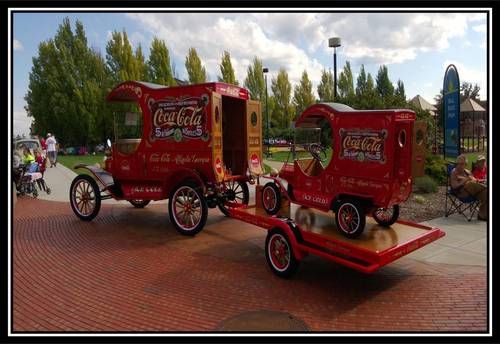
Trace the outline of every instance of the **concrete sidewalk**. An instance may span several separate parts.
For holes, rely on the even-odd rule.
[[[486,222],[474,220],[470,222],[466,221],[463,216],[456,214],[447,218],[443,217],[424,222],[423,224],[430,226],[437,227],[445,231],[446,236],[408,255],[407,257],[427,262],[451,264],[486,266],[487,259],[488,229]],[[73,171],[60,164],[55,167],[46,169],[45,178],[47,185],[53,190],[49,196],[45,192],[41,191],[39,195],[40,199],[63,202],[69,202],[69,189],[72,181],[76,175]],[[103,204],[116,204],[129,206],[128,201],[118,201],[112,199],[103,201]],[[278,170],[281,168],[282,163],[274,161],[265,160],[264,163]],[[250,185],[250,203],[254,203],[255,188]],[[165,203],[168,201],[164,200],[155,203]]]

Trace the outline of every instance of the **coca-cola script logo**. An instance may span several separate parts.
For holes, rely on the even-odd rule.
[[[166,99],[155,102],[151,104],[152,123],[152,131],[151,135],[153,140],[173,138],[176,142],[180,142],[183,138],[208,140],[207,123],[207,114],[208,94],[201,97],[191,97],[180,99]]]
[[[385,157],[384,152],[385,140],[387,137],[387,130],[375,131],[366,130],[352,131],[348,131],[340,128],[339,132],[341,139],[341,144],[340,159],[356,160],[361,162],[370,161],[385,163]]]

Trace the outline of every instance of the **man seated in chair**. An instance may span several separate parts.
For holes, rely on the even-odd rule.
[[[478,182],[476,178],[471,173],[471,172],[465,169],[467,163],[467,159],[465,155],[461,155],[457,157],[456,166],[451,172],[450,181],[451,187],[456,196],[460,198],[464,198],[471,196],[479,200],[480,204],[478,216],[478,220],[486,221],[488,214],[488,198],[487,189],[485,185]]]

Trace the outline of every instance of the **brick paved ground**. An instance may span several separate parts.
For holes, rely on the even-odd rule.
[[[484,267],[431,264],[418,261],[406,257],[383,268],[373,275],[366,275],[312,256],[306,258],[293,279],[285,280],[274,276],[266,265],[263,248],[266,233],[256,227],[222,217],[217,210],[210,210],[206,228],[195,239],[178,235],[170,224],[165,205],[153,204],[144,209],[105,205],[94,222],[86,223],[76,218],[67,203],[21,198],[16,205],[13,221],[13,328],[15,332],[40,331],[213,331],[225,320],[245,312],[262,310],[286,312],[305,322],[311,331],[487,331],[487,290],[486,271]]]

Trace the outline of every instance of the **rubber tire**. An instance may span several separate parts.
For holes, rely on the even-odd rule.
[[[265,252],[266,260],[272,272],[278,276],[282,278],[288,278],[292,276],[296,271],[300,263],[295,257],[294,255],[292,246],[288,237],[284,232],[284,231],[278,228],[274,228],[269,231],[266,238],[265,245]],[[289,250],[290,258],[287,266],[283,269],[279,269],[272,263],[272,259],[270,255],[270,245],[271,241],[274,236],[281,236],[287,244]]]
[[[141,200],[139,201],[135,200],[129,200],[129,204],[130,203],[136,208],[143,208],[149,204],[150,202],[150,200]]]
[[[263,188],[261,194],[262,207],[263,207],[267,214],[272,215],[273,215],[277,214],[281,207],[281,194],[280,190],[277,185],[273,182],[268,182]],[[266,208],[264,200],[265,190],[269,188],[271,188],[276,196],[276,203],[274,207],[272,208]]]
[[[376,212],[376,211],[381,208],[375,209],[372,213],[372,215],[376,222],[380,225],[384,227],[389,227],[396,222],[399,217],[400,209],[399,205],[397,204],[393,206],[393,214],[391,218],[387,221],[384,221],[384,220],[377,217]]]
[[[366,222],[365,212],[359,201],[355,200],[342,200],[337,210],[335,217],[335,222],[337,227],[343,235],[347,237],[352,239],[356,238],[360,236],[364,230]],[[358,226],[354,231],[350,232],[343,229],[339,220],[340,216],[339,217],[339,213],[345,205],[349,204],[354,207],[358,214],[359,218],[359,222]]]
[[[101,205],[101,197],[99,188],[95,180],[89,175],[82,174],[77,176],[73,179],[71,184],[69,194],[70,192],[70,204],[73,211],[79,218],[85,221],[90,221],[96,217],[99,212]],[[79,213],[76,209],[76,207],[73,201],[72,193],[75,186],[80,179],[86,180],[91,186],[95,195],[95,206],[92,212],[88,215],[84,215]]]
[[[38,196],[38,191],[35,185],[33,185],[33,194],[32,192],[33,198],[37,198]]]
[[[247,183],[242,181],[236,181],[241,188],[242,188],[243,194],[243,204],[248,205],[249,201],[249,189]],[[229,217],[229,212],[226,207],[222,204],[219,204],[217,205],[219,209],[225,216]]]
[[[168,208],[170,221],[174,227],[180,234],[188,236],[193,236],[200,232],[204,227],[206,223],[208,214],[208,207],[204,196],[197,190],[200,187],[194,182],[189,181],[185,181],[180,183],[174,188],[172,190],[169,196]],[[185,229],[179,225],[177,223],[174,217],[173,204],[172,200],[174,195],[178,189],[185,186],[189,187],[195,191],[200,201],[201,210],[202,212],[200,221],[196,227],[190,230]]]

